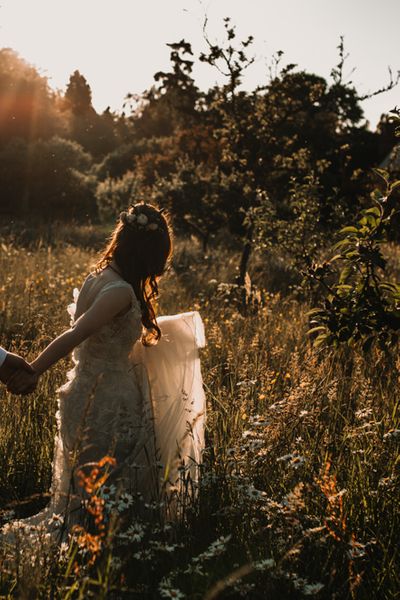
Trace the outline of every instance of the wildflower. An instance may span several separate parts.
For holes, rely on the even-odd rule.
[[[249,444],[249,448],[251,451],[255,451],[260,449],[264,446],[264,442],[261,440],[254,440]]]
[[[249,498],[253,500],[257,500],[261,498],[265,495],[265,492],[258,490],[253,486],[248,486],[248,488],[246,490],[246,494]]]
[[[63,517],[61,515],[53,513],[52,517],[48,520],[48,525],[56,527],[61,527],[64,521]]]
[[[129,494],[125,492],[124,491],[119,498],[117,508],[119,512],[122,512],[128,508],[133,504],[133,497]]]
[[[171,589],[160,588],[160,592],[163,597],[171,599],[178,600],[185,598],[185,596],[179,589],[169,588]]]
[[[66,559],[68,556],[68,555],[70,548],[69,544],[67,542],[63,542],[60,544],[59,551],[59,558],[61,561]]]
[[[184,573],[187,574],[192,575],[190,574],[195,574],[203,576],[204,574],[203,566],[199,564],[195,563],[196,564],[191,564],[185,569]]]
[[[274,559],[263,559],[253,563],[255,570],[263,571],[274,567],[275,563]]]
[[[143,527],[140,523],[135,523],[128,528],[125,535],[132,541],[135,542],[140,542],[143,538],[145,534],[145,531]]]
[[[324,584],[320,583],[310,583],[312,584],[306,583],[308,584],[305,584],[302,590],[303,594],[306,595],[315,595],[319,593],[324,587]]]
[[[292,459],[294,455],[292,454],[287,454],[277,458],[276,461],[277,462],[285,462]]]
[[[151,550],[149,549],[144,549],[146,550],[139,551],[133,555],[134,558],[141,561],[148,561],[153,560],[153,554]]]
[[[305,460],[305,458],[297,454],[286,454],[276,459],[276,462],[282,462],[286,463],[295,468],[297,468],[303,464],[304,464]]]
[[[108,500],[113,497],[115,497],[116,491],[116,486],[113,484],[109,486],[103,486],[99,491],[99,495],[102,499],[107,500]]]

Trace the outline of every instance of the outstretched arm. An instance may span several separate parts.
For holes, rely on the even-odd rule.
[[[123,287],[113,289],[101,296],[76,322],[71,328],[52,341],[45,349],[31,364],[35,372],[36,376],[39,376],[60,359],[68,355],[73,349],[119,314],[126,311],[129,307],[131,302],[131,295],[128,289]],[[27,379],[22,373],[18,373],[9,380],[8,385],[9,390],[15,393],[19,393],[23,392]]]

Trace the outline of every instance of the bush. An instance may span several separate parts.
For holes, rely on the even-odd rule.
[[[97,210],[94,194],[94,179],[89,173],[92,161],[91,157],[78,143],[57,137],[45,141],[41,140],[29,144],[21,139],[17,139],[8,144],[0,154],[0,186],[4,191],[2,204],[0,208],[2,213],[11,216],[20,216],[48,220],[58,219],[63,220],[86,216],[91,218],[96,217]]]

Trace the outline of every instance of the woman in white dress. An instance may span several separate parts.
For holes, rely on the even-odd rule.
[[[189,479],[196,480],[204,442],[205,401],[197,349],[205,344],[201,317],[195,312],[156,319],[152,303],[158,292],[157,281],[166,268],[172,249],[170,228],[163,212],[148,204],[137,204],[123,212],[104,253],[76,296],[76,303],[68,308],[72,318],[72,327],[50,343],[32,363],[35,376],[20,372],[9,381],[9,389],[19,394],[52,365],[73,350],[74,367],[68,374],[68,381],[59,391],[58,431],[55,444],[51,501],[46,510],[24,521],[30,524],[46,523],[54,513],[62,515],[66,532],[82,520],[82,500],[87,496],[82,485],[82,474],[88,475],[94,464],[109,456],[116,460],[110,471],[107,485],[113,483],[118,492],[128,493],[147,502],[159,499],[163,489],[169,496],[180,491],[179,479],[183,464]]]

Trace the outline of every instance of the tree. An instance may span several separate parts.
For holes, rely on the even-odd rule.
[[[92,96],[91,89],[84,76],[76,69],[70,77],[65,94],[65,104],[71,111],[74,116],[93,114],[94,110],[92,104]]]
[[[15,52],[8,48],[0,49],[0,147],[3,147],[14,138],[22,138],[26,140],[35,140],[39,138],[48,138],[57,133],[62,133],[64,124],[57,105],[57,95],[50,90],[47,79],[41,75]]]
[[[186,57],[193,55],[191,45],[184,40],[166,45],[171,48],[170,58],[172,65],[172,70],[168,72],[157,72],[154,76],[156,84],[144,94],[143,98],[138,99],[137,106],[133,116],[136,131],[139,136],[146,137],[156,137],[173,135],[178,129],[185,129],[190,127],[198,120],[199,104],[201,95],[191,75],[192,71],[193,61]],[[129,94],[127,99],[135,99],[133,95]]]

